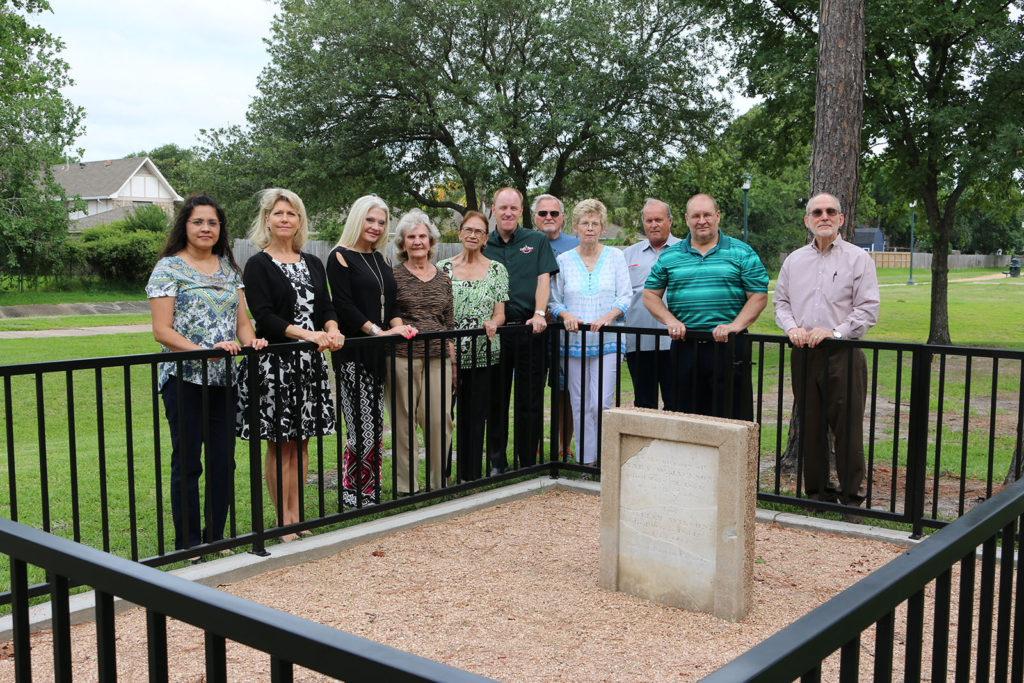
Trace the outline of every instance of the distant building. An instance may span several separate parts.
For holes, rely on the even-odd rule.
[[[862,227],[855,228],[853,241],[855,245],[869,251],[876,252],[884,252],[886,243],[884,234],[880,228]]]
[[[78,197],[87,203],[85,211],[74,211],[69,214],[71,221],[70,232],[77,233],[89,227],[114,221],[122,218],[138,206],[155,205],[165,210],[171,216],[174,202],[183,200],[169,184],[149,157],[130,157],[114,160],[60,164],[52,167],[54,180],[63,187],[69,198]]]

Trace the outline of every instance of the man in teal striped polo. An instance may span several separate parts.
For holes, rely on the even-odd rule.
[[[753,415],[749,352],[749,343],[744,333],[766,306],[769,277],[757,254],[746,243],[719,233],[720,212],[714,197],[698,193],[687,202],[685,219],[689,229],[687,237],[662,253],[647,279],[642,301],[655,319],[666,325],[672,343],[671,356],[674,367],[678,367],[678,379],[669,409],[683,412],[751,420]],[[686,339],[687,331],[709,332],[711,337],[699,340]]]

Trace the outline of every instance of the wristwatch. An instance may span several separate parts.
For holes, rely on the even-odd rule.
[[[381,332],[381,328],[377,325],[375,324],[371,324],[370,333],[371,336],[375,336],[379,334]]]
[[[839,340],[843,338],[843,335],[837,330],[833,329],[832,331],[832,335],[834,339]]]
[[[543,318],[544,317],[546,316],[545,312],[541,310],[535,310],[534,314]]]

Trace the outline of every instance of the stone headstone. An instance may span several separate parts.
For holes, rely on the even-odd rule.
[[[752,588],[756,476],[759,430],[756,423],[650,410],[617,408],[605,411],[603,421],[602,462],[600,585],[608,590],[619,590],[674,607],[707,612],[731,621],[740,621],[749,610]]]

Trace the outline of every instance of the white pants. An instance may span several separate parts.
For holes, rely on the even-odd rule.
[[[577,461],[587,464],[596,464],[599,445],[598,438],[598,425],[601,411],[611,407],[613,402],[617,370],[615,362],[616,354],[612,353],[601,356],[582,358],[569,357],[568,362],[567,388],[569,393],[572,417],[575,432],[574,437]],[[584,378],[585,382],[583,401],[583,413],[581,422],[581,388]],[[603,376],[601,380],[601,399],[599,402],[599,376]]]

